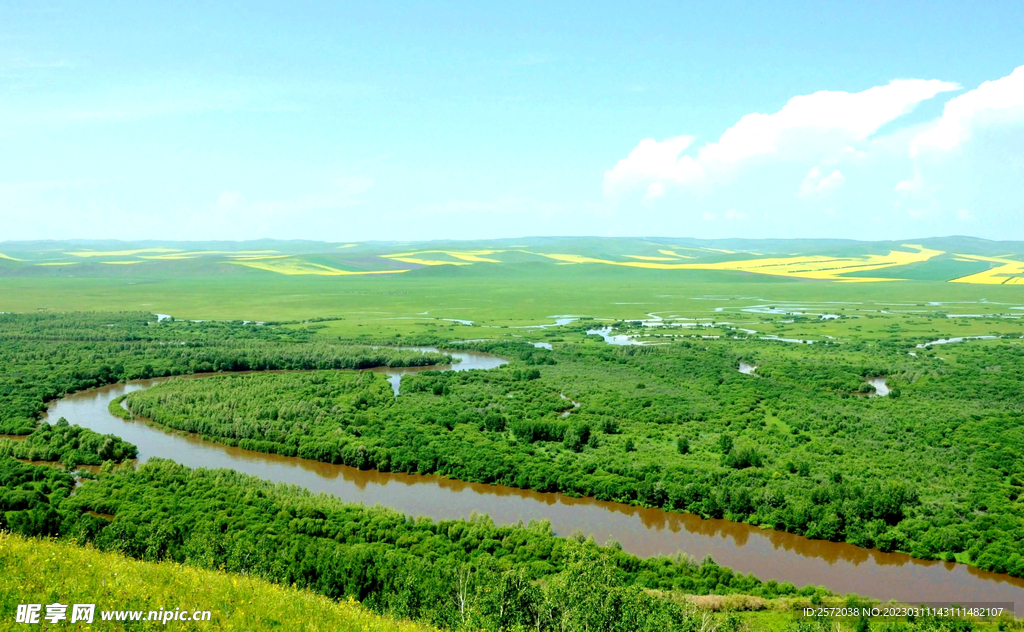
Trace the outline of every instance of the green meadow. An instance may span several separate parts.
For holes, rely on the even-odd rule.
[[[247,271],[232,276],[173,276],[0,278],[0,311],[27,313],[41,311],[144,311],[188,319],[283,321],[329,319],[326,330],[338,335],[407,335],[428,332],[452,339],[523,336],[535,339],[542,331],[511,328],[554,323],[553,316],[568,315],[614,320],[648,319],[647,314],[707,319],[787,337],[858,339],[893,336],[893,324],[898,324],[898,336],[967,336],[1024,332],[1021,320],[1024,289],[1011,286],[965,285],[941,282],[901,281],[882,283],[845,283],[780,279],[733,272],[680,272],[530,264],[472,269],[429,269],[387,277],[282,277],[269,272]],[[847,320],[795,319],[743,310],[758,306],[851,316]],[[471,327],[444,319],[472,320]]]
[[[90,247],[62,242],[0,244],[0,311],[31,312],[42,310],[140,310],[187,319],[282,321],[332,318],[331,330],[352,334],[359,325],[393,333],[422,331],[424,327],[457,328],[446,319],[472,320],[476,326],[509,327],[550,323],[556,314],[619,320],[646,318],[650,315],[754,321],[741,309],[759,305],[806,307],[808,311],[876,315],[875,323],[861,322],[855,333],[847,321],[785,328],[806,334],[867,336],[887,329],[892,316],[917,332],[921,317],[940,313],[1020,316],[1024,294],[1011,265],[966,259],[961,253],[1023,261],[1024,244],[974,241],[929,240],[924,243],[930,258],[905,263],[898,257],[890,261],[881,253],[914,251],[897,243],[831,242],[707,242],[624,239],[542,239],[457,244],[323,244],[311,242],[248,242],[237,244],[153,244],[90,243]],[[765,273],[729,269],[651,268],[646,266],[722,265],[752,261],[784,262],[754,269]],[[992,267],[1009,269],[1000,284],[957,282]],[[990,324],[979,319],[951,327],[948,333],[987,334]],[[838,281],[811,278],[839,270]],[[824,262],[790,264],[808,257]],[[878,280],[856,283],[865,276]]]

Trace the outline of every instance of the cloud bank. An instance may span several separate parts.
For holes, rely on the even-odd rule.
[[[660,141],[648,137],[603,175],[605,197],[614,205],[630,205],[641,199],[648,208],[671,208],[682,219],[709,222],[725,219],[728,208],[735,217],[821,222],[877,216],[948,222],[950,232],[965,222],[1004,222],[1014,216],[1024,221],[1024,119],[1024,69],[1023,65],[1007,75],[947,99],[940,117],[929,122],[908,124],[905,117],[921,103],[962,89],[958,84],[942,80],[901,79],[859,92],[823,91],[792,97],[778,112],[747,114],[713,141],[700,143],[694,135],[680,135]]]

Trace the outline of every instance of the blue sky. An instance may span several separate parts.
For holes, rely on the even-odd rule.
[[[81,238],[249,239],[263,237],[337,240],[479,238],[533,235],[647,235],[713,237],[840,237],[896,239],[952,234],[1024,240],[1024,68],[1024,3],[961,3],[689,3],[393,3],[112,3],[0,2],[0,239]]]

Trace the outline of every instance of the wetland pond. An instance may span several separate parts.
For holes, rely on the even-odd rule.
[[[886,381],[887,377],[875,377],[865,380],[870,384],[875,387],[875,392],[870,395],[874,396],[886,396],[890,394],[890,389],[887,385]]]
[[[627,346],[628,345],[642,345],[643,343],[636,341],[634,335],[612,334],[613,329],[611,326],[598,329],[589,329],[585,331],[587,335],[600,335],[606,343],[613,345]]]
[[[379,367],[372,370],[386,375],[396,397],[399,396],[401,376],[426,371],[463,371],[477,369],[493,369],[508,363],[505,359],[494,355],[480,352],[448,350],[441,351],[437,348],[432,346],[417,346],[413,347],[398,347],[398,349],[418,351],[422,352],[445,353],[459,362],[449,365],[442,365],[407,367]]]
[[[1024,611],[1024,580],[982,571],[958,564],[915,560],[906,555],[864,549],[847,544],[808,539],[801,536],[723,520],[705,520],[698,516],[583,498],[425,476],[369,471],[297,458],[254,452],[205,441],[196,436],[166,433],[142,422],[124,420],[109,414],[108,405],[115,397],[175,378],[158,378],[82,391],[52,402],[47,413],[50,421],[64,416],[68,421],[102,433],[113,433],[138,446],[140,462],[154,457],[167,458],[190,467],[228,468],[267,480],[302,486],[312,491],[328,493],[346,501],[390,507],[410,515],[442,519],[466,518],[473,512],[488,514],[498,525],[549,519],[556,533],[565,537],[578,529],[601,543],[614,538],[626,551],[642,556],[669,555],[682,551],[700,560],[709,554],[719,564],[769,580],[825,586],[833,591],[907,602],[993,602],[1014,603],[1018,614]],[[452,354],[465,357],[456,370],[494,366],[505,361],[490,355],[459,351]],[[383,368],[379,371],[399,375],[412,371]]]

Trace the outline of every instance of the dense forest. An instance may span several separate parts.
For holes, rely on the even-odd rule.
[[[137,447],[112,434],[102,435],[91,430],[77,426],[71,426],[65,418],[61,418],[53,425],[43,422],[30,434],[20,440],[0,439],[0,456],[11,456],[29,461],[59,461],[65,468],[72,470],[80,465],[102,465],[105,461],[114,464],[137,457]]]
[[[381,376],[328,373],[232,376],[169,382],[127,398],[132,411],[168,426],[198,432],[213,440],[252,449],[388,471],[446,475],[452,478],[594,497],[752,523],[816,538],[975,564],[989,570],[1024,576],[1024,508],[1021,503],[1024,442],[1019,426],[1024,400],[1024,347],[1010,341],[962,348],[954,364],[928,350],[890,349],[868,354],[834,345],[811,348],[750,341],[741,348],[732,341],[680,342],[658,347],[615,347],[582,338],[549,351],[515,343],[474,343],[468,346],[505,355],[515,361],[501,369],[455,373],[427,372],[403,377],[400,397],[393,398]],[[869,398],[866,378],[887,375],[892,394]],[[737,372],[741,358],[758,365],[756,376]]]
[[[180,374],[232,371],[340,369],[366,369],[384,366],[421,366],[451,362],[450,356],[312,340],[314,329],[273,327],[255,324],[177,321],[169,319],[159,323],[153,315],[141,313],[44,313],[31,315],[0,314],[0,434],[28,434],[35,428],[38,418],[45,410],[46,402],[67,393],[120,381]]]

